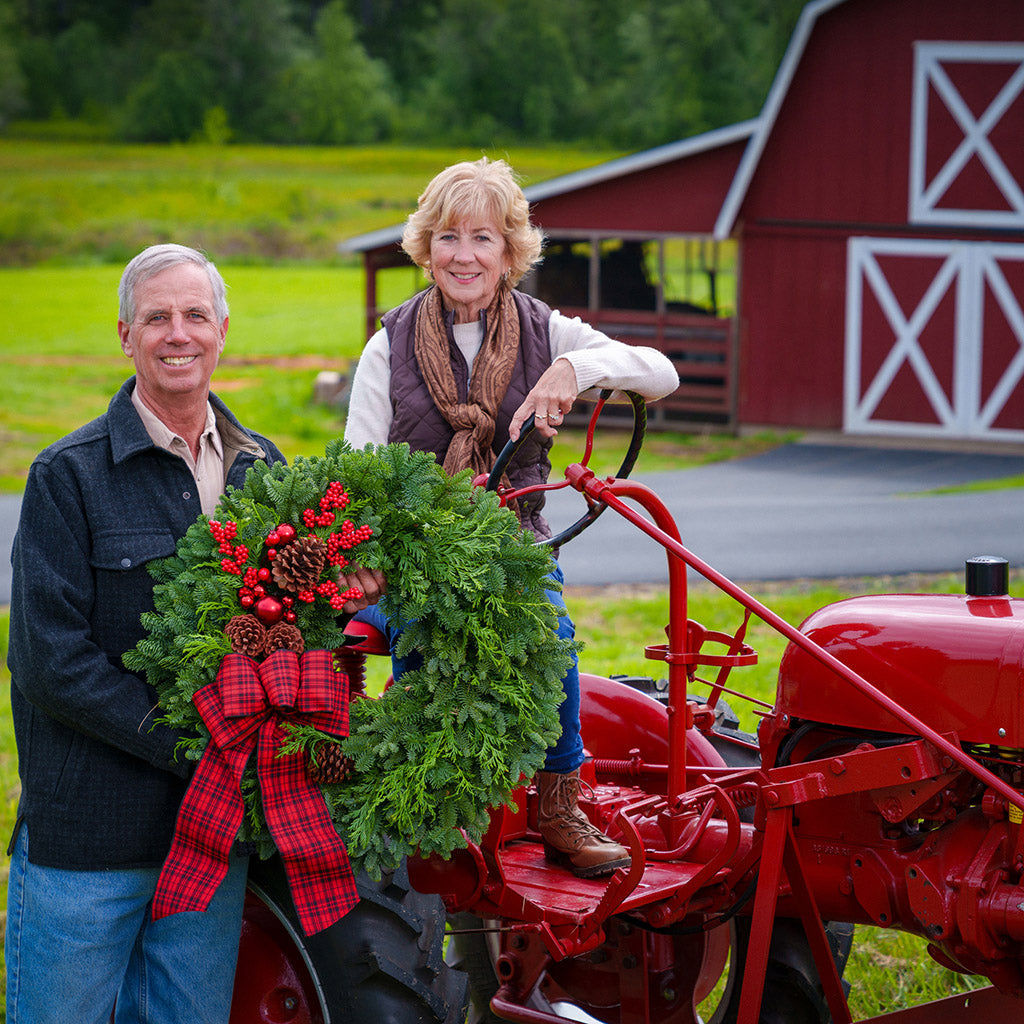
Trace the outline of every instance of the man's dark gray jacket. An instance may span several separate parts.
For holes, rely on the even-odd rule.
[[[177,734],[162,726],[153,727],[156,698],[154,689],[124,668],[120,658],[144,636],[139,615],[153,608],[153,582],[146,564],[174,553],[176,544],[201,512],[194,479],[184,459],[154,446],[131,401],[134,377],[120,388],[105,414],[42,451],[30,469],[14,546],[9,656],[12,683],[12,704],[22,788],[18,820],[30,829],[30,860],[43,865],[79,869],[155,866],[165,859],[191,768],[174,760]],[[228,483],[241,488],[246,472],[257,460],[284,461],[280,452],[268,439],[244,429],[221,401],[210,395],[224,446]]]

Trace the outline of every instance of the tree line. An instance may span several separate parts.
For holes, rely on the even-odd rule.
[[[124,141],[232,141],[286,144],[359,144],[389,142],[485,146],[519,143],[573,142],[627,149],[648,148],[753,116],[759,111],[804,0],[458,0],[0,0],[0,127],[19,121],[65,121]]]

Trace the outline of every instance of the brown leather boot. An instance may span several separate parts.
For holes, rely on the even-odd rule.
[[[538,829],[544,842],[546,856],[567,865],[578,877],[588,878],[606,874],[631,863],[628,850],[605,835],[591,823],[578,807],[578,792],[582,783],[577,770],[566,774],[543,771],[538,772],[535,779],[538,793]]]

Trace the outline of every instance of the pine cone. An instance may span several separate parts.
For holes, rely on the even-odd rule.
[[[310,757],[307,770],[310,778],[317,784],[322,785],[343,782],[354,774],[354,763],[351,758],[344,754],[340,745],[323,742],[318,745]]]
[[[283,622],[277,622],[267,631],[264,650],[268,656],[275,651],[281,649],[290,650],[297,654],[302,654],[305,648],[304,640],[300,631],[296,626]]]
[[[317,582],[327,562],[327,546],[318,536],[310,534],[278,549],[277,554],[270,566],[275,583],[283,590],[294,592],[312,589]]]
[[[267,632],[263,624],[254,614],[241,614],[235,616],[226,624],[224,631],[230,641],[233,652],[256,658],[263,652],[267,636]]]

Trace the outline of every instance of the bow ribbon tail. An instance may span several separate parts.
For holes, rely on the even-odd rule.
[[[261,733],[257,762],[266,820],[283,862],[299,920],[306,934],[311,935],[333,924],[351,910],[359,900],[353,872],[346,849],[329,816],[322,791],[308,776],[305,756],[301,753],[277,756],[280,741],[278,725],[267,721]]]
[[[244,809],[235,774],[223,752],[210,743],[203,756],[179,810],[172,845],[160,873],[152,908],[153,920],[183,911],[205,911],[228,869],[229,856],[243,819]]]
[[[257,762],[265,818],[285,867],[293,899],[303,929],[308,936],[331,925],[347,913],[360,900],[347,852],[331,819],[322,790],[309,778],[306,754],[280,755],[288,719],[280,716],[265,722],[260,734]],[[295,693],[292,721],[303,722],[338,737],[348,735],[349,680],[346,673],[336,671],[331,651],[311,650],[286,662],[267,659],[259,672],[266,692]],[[293,680],[298,674],[298,688],[285,679]]]
[[[257,706],[251,702],[257,690],[262,697],[255,661],[242,656],[230,655],[224,659],[215,682],[199,690],[192,698],[211,733],[211,738],[180,806],[171,847],[160,873],[151,911],[153,920],[183,911],[205,911],[227,871],[230,854],[244,816],[244,807],[240,787],[242,773],[257,740],[253,719],[227,718],[223,699],[248,701],[252,712]]]

